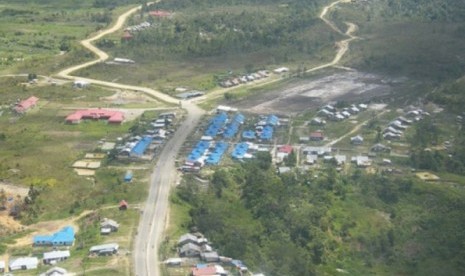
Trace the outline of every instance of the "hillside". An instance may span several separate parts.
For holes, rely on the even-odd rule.
[[[332,275],[340,271],[353,275],[460,275],[464,273],[463,259],[465,255],[462,241],[465,237],[463,231],[465,215],[463,211],[465,195],[463,189],[432,185],[412,178],[365,174],[358,171],[346,176],[337,174],[334,168],[329,167],[315,179],[311,173],[276,175],[263,160],[216,171],[207,191],[198,190],[193,182],[188,180],[177,189],[177,197],[189,204],[191,218],[190,227],[194,226],[208,237],[223,255],[244,260],[252,270],[259,270],[268,275]]]

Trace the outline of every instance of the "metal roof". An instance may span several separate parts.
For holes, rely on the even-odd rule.
[[[43,259],[47,260],[49,259],[66,258],[70,257],[70,251],[68,250],[64,250],[62,251],[55,251],[47,252],[43,253]]]

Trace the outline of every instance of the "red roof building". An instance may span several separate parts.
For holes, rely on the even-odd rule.
[[[95,109],[79,110],[67,116],[65,120],[68,123],[74,124],[78,124],[83,119],[91,119],[95,120],[104,119],[108,120],[108,123],[121,124],[124,120],[124,113],[119,111],[108,110],[98,108],[100,109]]]
[[[293,149],[291,145],[281,145],[283,146],[278,147],[278,152],[289,154],[293,151]]]
[[[227,275],[226,272],[222,266],[218,265],[213,265],[215,266],[197,267],[192,268],[191,274],[189,275],[196,276],[210,276]]]
[[[315,141],[320,141],[324,140],[324,136],[323,132],[319,131],[315,131],[310,134],[310,140]]]
[[[35,106],[37,106],[36,105],[38,101],[40,99],[34,96],[31,96],[31,97],[18,103],[14,108],[15,111],[19,113],[23,113],[27,111],[29,109]]]
[[[119,204],[119,210],[126,210],[128,208],[128,204],[125,200],[121,200]]]
[[[157,17],[167,17],[171,15],[171,13],[166,11],[160,10],[153,10],[155,11],[151,11],[150,10],[149,15]]]
[[[121,39],[125,41],[131,40],[133,37],[133,35],[132,34],[128,32],[124,32],[124,33]]]

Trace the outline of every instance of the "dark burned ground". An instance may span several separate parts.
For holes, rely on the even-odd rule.
[[[317,108],[327,103],[338,101],[354,102],[358,103],[367,102],[375,98],[383,98],[392,94],[395,82],[391,80],[385,80],[380,76],[354,71],[345,71],[326,76],[309,79],[297,79],[292,83],[279,88],[274,89],[264,92],[260,92],[235,102],[228,102],[227,104],[255,113],[264,114],[273,113],[283,115],[295,115],[311,108]]]

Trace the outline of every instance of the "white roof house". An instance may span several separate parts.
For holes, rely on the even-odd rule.
[[[116,243],[108,243],[110,244],[105,244],[94,246],[91,247],[89,251],[91,253],[97,253],[97,254],[109,252],[117,252],[119,248],[119,245]]]
[[[10,260],[9,265],[9,270],[11,271],[18,270],[22,270],[37,269],[39,261],[37,257],[21,257],[14,259]]]
[[[285,67],[279,67],[281,68],[274,69],[273,72],[277,73],[281,73],[288,72],[289,70],[289,68]]]
[[[0,261],[0,272],[4,272],[5,268],[5,262],[4,261]]]
[[[57,261],[65,260],[70,257],[70,251],[68,250],[65,250],[61,251],[55,251],[47,252],[43,253],[43,259],[44,263],[56,262]]]
[[[62,276],[73,275],[69,273],[68,273],[66,269],[58,267],[52,267],[44,273],[40,274],[40,276]]]

